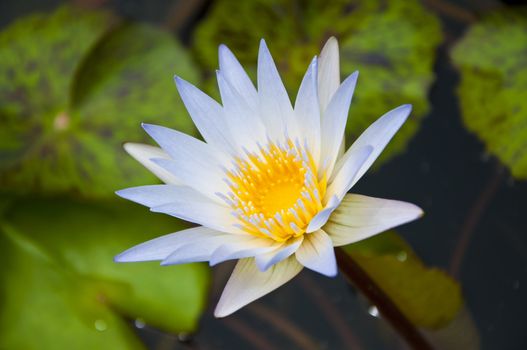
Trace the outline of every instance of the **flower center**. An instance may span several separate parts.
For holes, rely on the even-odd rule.
[[[290,208],[295,204],[300,195],[302,188],[302,183],[294,179],[283,179],[285,180],[278,179],[276,183],[269,184],[267,188],[262,189],[257,207],[261,213],[269,217],[280,211],[284,208]]]
[[[247,152],[246,158],[236,158],[234,169],[227,172],[228,181],[231,191],[225,199],[232,206],[234,215],[240,220],[240,226],[249,233],[261,237],[267,237],[280,242],[304,234],[310,221],[323,207],[322,202],[326,189],[326,178],[318,179],[316,166],[307,148],[289,140],[285,145],[271,143],[265,147],[259,147],[259,151],[252,153]]]

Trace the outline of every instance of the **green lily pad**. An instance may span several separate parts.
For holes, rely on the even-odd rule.
[[[513,176],[519,179],[527,179],[527,102],[524,95],[527,90],[527,7],[518,8],[496,11],[484,17],[470,28],[463,38],[451,51],[452,60],[460,70],[461,82],[457,92],[460,100],[464,124],[481,139],[489,152],[497,156],[511,171]]]
[[[172,79],[174,73],[178,73],[190,80],[196,80],[197,74],[186,53],[170,34],[146,25],[120,22],[106,12],[81,10],[66,5],[51,14],[37,14],[20,19],[0,33],[0,159],[0,188],[23,192],[58,193],[77,193],[91,197],[111,196],[116,189],[142,183],[151,183],[155,179],[122,150],[123,141],[148,141],[140,126],[143,121],[166,125],[194,134],[195,129],[180,100]]]
[[[456,318],[463,304],[460,285],[440,269],[425,266],[404,240],[394,232],[386,232],[363,241],[343,247],[346,252],[360,265],[401,310],[415,325],[430,329],[439,329],[445,327]]]
[[[97,295],[89,291],[79,296],[79,289],[84,287],[82,278],[70,280],[69,275],[54,264],[51,258],[29,242],[24,242],[17,232],[12,230],[11,234],[13,241],[4,236],[0,236],[2,251],[3,271],[0,275],[2,282],[2,297],[5,303],[0,314],[0,347],[7,349],[71,349],[71,347],[89,349],[101,348],[124,349],[142,349],[141,344],[123,320],[103,304],[97,301]],[[83,313],[82,308],[91,309],[89,318]]]
[[[412,115],[381,156],[377,164],[403,151],[409,141],[416,132],[423,117],[430,110],[427,98],[428,90],[434,79],[433,66],[436,49],[441,40],[440,22],[416,0],[406,1],[357,0],[332,2],[308,1],[264,0],[238,2],[220,0],[214,2],[207,17],[200,23],[194,37],[194,50],[197,58],[208,71],[212,72],[217,66],[217,44],[224,43],[229,46],[254,78],[259,38],[265,38],[272,52],[290,94],[294,98],[303,75],[312,57],[319,54],[321,47],[329,36],[334,35],[339,39],[341,58],[341,71],[344,77],[359,69],[360,75],[347,128],[348,145],[369,125],[387,111],[405,103],[414,104]],[[209,92],[216,91],[215,84],[209,79]],[[237,13],[236,20],[232,20],[232,13]]]
[[[125,249],[148,239],[185,228],[180,221],[164,216],[154,217],[142,207],[120,201],[99,203],[73,201],[65,199],[49,200],[30,198],[13,202],[5,212],[0,232],[2,264],[0,268],[0,295],[5,304],[0,310],[0,348],[19,349],[69,349],[73,347],[80,349],[109,348],[114,349],[134,349],[142,347],[124,318],[140,319],[147,324],[174,333],[194,331],[205,306],[209,284],[209,270],[204,264],[191,264],[161,268],[158,263],[119,264],[113,263],[113,256]]]

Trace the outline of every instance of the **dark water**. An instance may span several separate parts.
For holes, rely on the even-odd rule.
[[[462,126],[458,103],[454,93],[459,77],[447,58],[448,45],[462,34],[467,24],[441,14],[447,42],[439,48],[435,70],[437,78],[430,92],[432,111],[424,121],[418,134],[410,143],[405,154],[394,159],[376,172],[364,177],[355,188],[355,192],[374,196],[404,200],[420,205],[427,213],[421,220],[398,229],[427,265],[450,269],[462,233],[471,232],[457,275],[462,285],[467,311],[476,326],[482,349],[527,349],[527,235],[526,214],[527,182],[515,182],[493,157],[487,155],[482,144]],[[215,320],[210,309],[204,314],[198,334],[185,342],[180,342],[175,336],[163,334],[151,329],[137,330],[152,349],[241,349],[254,348],[307,349],[311,348],[334,349],[392,349],[405,348],[404,342],[383,319],[370,315],[372,310],[366,301],[351,288],[341,276],[331,279],[304,270],[299,277],[257,303],[224,320]],[[129,1],[120,0],[107,3],[123,15],[141,20],[161,22],[171,2]],[[0,24],[4,26],[18,16],[34,11],[54,8],[59,1],[3,1],[0,5]],[[225,264],[215,270],[215,281],[210,304],[214,305],[233,265]],[[457,4],[474,12],[496,5],[491,1],[466,1]],[[191,29],[190,24],[183,29],[185,37]],[[205,2],[198,16],[208,8]]]

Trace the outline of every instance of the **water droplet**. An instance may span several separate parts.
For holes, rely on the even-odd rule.
[[[368,312],[371,316],[375,317],[379,317],[379,311],[376,306],[371,306],[368,308]]]
[[[134,323],[135,323],[135,327],[140,329],[144,328],[146,324],[145,323],[144,319],[140,318],[137,318]]]
[[[190,333],[184,332],[180,332],[182,333],[178,333],[177,336],[178,340],[182,342],[187,342],[191,340],[192,339],[192,335]]]
[[[397,260],[401,261],[402,262],[406,261],[407,259],[407,253],[405,251],[402,251],[398,252],[396,256]]]
[[[103,320],[101,319],[97,319],[94,323],[95,329],[99,331],[103,331],[107,330],[107,323]]]

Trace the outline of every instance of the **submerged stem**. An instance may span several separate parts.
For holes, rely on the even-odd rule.
[[[363,349],[358,338],[347,325],[345,318],[341,314],[339,309],[324,296],[322,291],[319,289],[318,285],[311,280],[305,273],[298,279],[304,288],[304,290],[308,297],[311,298],[313,303],[317,304],[331,326],[340,337],[342,341],[346,346],[347,349],[359,350]]]
[[[269,342],[267,338],[263,336],[257,331],[253,329],[244,322],[236,318],[232,317],[223,319],[223,324],[239,335],[243,338],[250,344],[252,349],[265,350],[272,350],[276,348],[273,344]]]
[[[261,319],[266,321],[286,336],[298,346],[298,348],[305,350],[315,350],[319,348],[317,342],[313,339],[294,323],[285,318],[279,313],[270,308],[265,307],[263,304],[252,304],[247,309]]]
[[[474,232],[478,225],[480,219],[490,203],[492,199],[499,189],[505,172],[500,164],[497,164],[493,175],[489,179],[486,185],[474,203],[461,227],[457,244],[454,251],[450,264],[449,273],[455,277],[458,277],[464,255]]]
[[[382,315],[407,342],[413,349],[433,349],[432,346],[421,333],[407,318],[384,292],[359,265],[352,257],[347,254],[340,248],[335,248],[336,256],[338,265],[341,271],[355,287],[361,291],[377,308]]]
[[[445,16],[464,23],[472,23],[476,21],[476,16],[471,12],[453,3],[441,0],[425,0],[424,3],[439,13]]]

